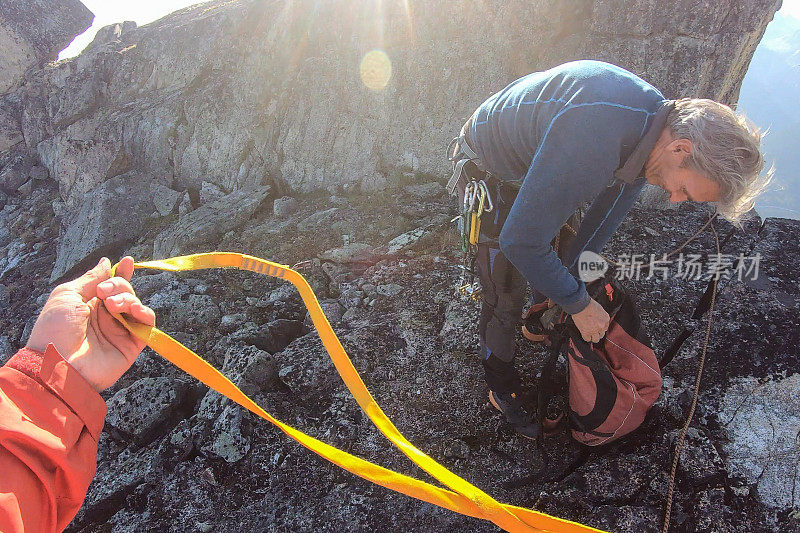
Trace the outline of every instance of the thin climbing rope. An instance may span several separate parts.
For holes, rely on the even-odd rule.
[[[661,533],[667,533],[669,527],[677,468],[684,441],[695,412],[698,401],[699,391],[709,341],[713,322],[713,314],[719,278],[713,280],[712,285],[712,292],[707,325],[700,361],[694,387],[692,402],[689,413],[680,433],[675,449],[674,456],[671,468],[669,485],[667,495],[666,506],[663,525]],[[716,246],[718,257],[721,252],[718,235],[712,222],[715,217],[711,216],[709,221],[703,229],[710,224],[715,238]]]
[[[672,251],[664,255],[665,259],[679,252],[684,248],[707,228],[717,216],[717,213],[714,213],[705,224],[682,244]],[[622,265],[601,254],[597,254],[607,262],[612,265],[619,267],[624,265]],[[577,236],[577,231],[568,224],[563,225],[575,236]],[[558,239],[561,231],[556,236],[556,244],[554,249],[557,253]]]

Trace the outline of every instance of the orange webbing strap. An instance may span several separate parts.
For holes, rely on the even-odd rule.
[[[308,310],[321,339],[341,377],[361,408],[383,434],[416,464],[453,491],[446,490],[417,479],[382,467],[347,453],[307,435],[279,421],[262,409],[221,373],[196,354],[157,328],[127,321],[122,315],[117,317],[131,333],[148,344],[157,353],[211,388],[272,423],[305,447],[344,469],[372,482],[413,497],[465,515],[489,520],[507,531],[520,532],[579,532],[600,531],[593,528],[553,517],[533,510],[502,504],[462,478],[451,472],[411,444],[398,430],[373,399],[328,322],[309,284],[300,274],[288,267],[251,256],[236,253],[216,252],[176,257],[158,261],[136,263],[134,268],[149,268],[170,271],[179,271],[226,267],[246,270],[287,280],[296,286]]]

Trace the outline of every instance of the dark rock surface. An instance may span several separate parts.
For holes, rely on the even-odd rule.
[[[185,382],[174,382],[169,378],[144,378],[123,389],[118,391],[107,403],[109,410],[106,421],[108,431],[115,431],[133,440],[140,445],[146,445],[157,437],[164,424],[178,416],[177,411],[185,400],[189,388]]]
[[[333,326],[379,404],[414,444],[501,501],[523,505],[613,531],[659,531],[675,436],[688,411],[705,317],[691,318],[707,286],[707,281],[650,278],[625,281],[635,294],[658,353],[662,354],[685,327],[693,331],[665,370],[664,392],[641,429],[623,441],[589,452],[562,434],[547,440],[541,449],[514,434],[488,403],[476,350],[477,306],[452,298],[457,259],[455,235],[445,222],[451,215],[444,193],[423,201],[428,221],[396,214],[390,189],[385,196],[351,195],[337,209],[336,221],[347,221],[352,239],[376,249],[423,224],[427,235],[397,255],[374,255],[369,261],[336,263],[317,260],[341,237],[340,228],[325,223],[299,232],[297,224],[331,205],[327,197],[299,195],[297,213],[278,216],[261,210],[250,224],[224,236],[219,245],[288,263],[310,260],[300,267],[328,308],[345,310]],[[490,524],[459,516],[381,489],[335,468],[289,440],[272,426],[191,380],[147,349],[131,370],[105,394],[112,408],[100,446],[98,473],[84,507],[68,531],[325,530],[495,530]],[[798,333],[800,249],[791,237],[800,231],[796,221],[752,220],[741,233],[722,221],[715,224],[726,255],[761,253],[759,280],[728,279],[721,281],[700,405],[682,454],[673,513],[672,531],[797,531],[796,473],[790,469],[797,457]],[[304,324],[306,313],[294,289],[282,282],[243,272],[209,271],[178,274],[141,272],[133,280],[142,298],[156,309],[160,327],[206,357],[277,418],[352,453],[405,473],[419,472],[376,431],[346,391],[314,331]],[[664,213],[635,208],[604,252],[619,260],[626,253],[660,254],[675,248],[705,223],[705,210],[685,205]],[[11,306],[0,314],[4,335],[19,346],[20,325],[37,310],[16,298],[26,280],[49,275],[46,264],[36,262],[23,278],[12,269],[3,282],[11,295]],[[547,352],[519,338],[519,360],[529,401],[535,393],[535,376]],[[708,230],[681,250],[686,254],[706,254],[715,248]],[[138,433],[122,426],[121,420],[158,429]],[[39,300],[47,285],[39,283],[24,301]],[[120,401],[136,390],[137,402]]]

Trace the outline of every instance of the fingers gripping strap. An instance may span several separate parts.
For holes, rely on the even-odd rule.
[[[402,435],[377,404],[350,360],[324,314],[310,286],[301,275],[287,266],[241,254],[220,252],[184,256],[134,264],[135,269],[148,268],[170,271],[179,271],[229,267],[246,270],[287,280],[298,289],[322,341],[342,379],[359,405],[378,429],[411,460],[452,491],[441,488],[409,476],[382,467],[331,446],[279,421],[256,404],[225,376],[196,354],[157,328],[129,321],[124,316],[114,315],[133,335],[147,343],[157,353],[211,388],[273,424],[302,445],[343,469],[382,486],[465,515],[489,520],[508,531],[531,532],[537,531],[560,532],[600,531],[593,528],[553,517],[533,510],[502,504],[462,478],[451,472],[414,446]]]

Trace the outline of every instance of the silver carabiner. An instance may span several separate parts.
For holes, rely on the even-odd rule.
[[[473,180],[470,185],[471,194],[469,204],[469,209],[471,212],[475,212],[477,199],[478,199],[480,190],[476,182]]]
[[[467,184],[464,191],[463,204],[463,211],[467,212],[467,210],[471,209],[471,206],[474,201],[474,195],[475,183],[476,182],[472,181]]]
[[[491,199],[491,195],[489,191],[488,187],[484,180],[480,180],[477,186],[482,187],[486,195],[486,199],[488,203],[488,208],[484,208],[484,212],[491,212],[494,207]]]

